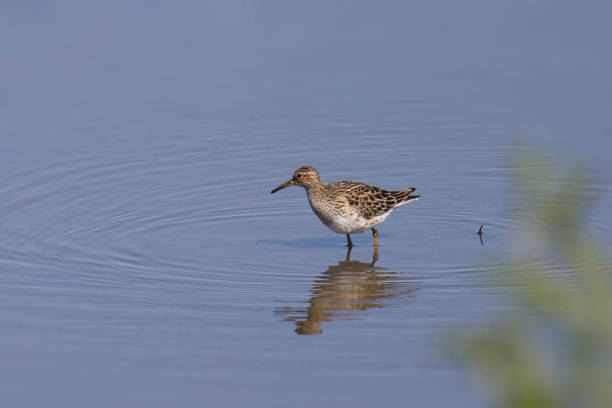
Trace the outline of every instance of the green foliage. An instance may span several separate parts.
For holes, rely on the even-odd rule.
[[[532,153],[522,156],[518,163],[517,192],[522,208],[524,226],[517,237],[518,259],[506,268],[501,279],[508,280],[503,286],[511,288],[512,297],[519,306],[508,315],[501,317],[484,330],[469,336],[462,344],[463,354],[485,387],[492,391],[500,407],[612,407],[612,287],[609,261],[596,243],[585,234],[581,216],[589,200],[582,177],[576,170],[558,180],[552,180],[550,168],[541,158]],[[536,260],[554,257],[557,266],[552,270]]]

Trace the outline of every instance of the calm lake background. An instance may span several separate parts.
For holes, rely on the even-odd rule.
[[[462,365],[448,358],[448,331],[478,324],[499,311],[513,309],[506,295],[487,278],[512,252],[512,238],[520,227],[521,203],[511,194],[515,151],[528,145],[551,153],[554,165],[580,162],[592,179],[585,188],[595,200],[584,216],[591,231],[607,245],[612,244],[612,74],[612,3],[603,0],[581,3],[568,1],[290,2],[11,1],[0,2],[0,362],[0,406],[217,406],[304,407],[316,404],[349,406],[487,406]],[[372,267],[371,234],[354,235],[355,247],[347,260],[345,237],[327,230],[310,210],[303,190],[294,188],[268,193],[302,165],[316,166],[325,182],[351,178],[390,189],[416,187],[421,199],[396,210],[380,227],[380,260]],[[484,246],[473,232],[485,223]],[[555,272],[555,260],[541,260]]]

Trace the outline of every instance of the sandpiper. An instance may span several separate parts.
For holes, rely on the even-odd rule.
[[[374,227],[386,219],[394,208],[418,199],[420,195],[412,195],[414,188],[396,191],[389,191],[363,183],[354,181],[340,181],[326,184],[322,182],[316,169],[310,166],[305,166],[297,169],[289,180],[272,190],[271,193],[287,187],[295,185],[305,188],[311,208],[323,223],[334,232],[346,234],[348,247],[353,247],[350,235],[352,233],[359,233],[371,229],[373,234],[375,248],[378,248],[378,232]]]

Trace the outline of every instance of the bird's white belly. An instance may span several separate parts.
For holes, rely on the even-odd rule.
[[[309,202],[313,211],[326,226],[337,233],[351,234],[363,232],[372,228],[376,225],[385,220],[391,212],[391,210],[379,216],[367,219],[353,209],[345,207],[340,209],[323,201],[319,201],[311,200],[309,196]]]
[[[325,220],[324,222],[330,229],[338,233],[357,233],[362,232],[367,230],[372,227],[367,226],[365,222],[361,222],[357,220],[339,216],[329,220],[326,224]]]
[[[330,216],[315,211],[315,212],[326,226],[337,233],[346,233],[350,234],[363,232],[372,228],[384,220],[389,214],[389,212],[381,216],[368,219],[361,217],[353,217],[337,214]]]

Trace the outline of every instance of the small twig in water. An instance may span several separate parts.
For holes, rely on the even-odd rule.
[[[483,234],[483,228],[485,225],[486,224],[481,224],[479,229],[476,233],[476,234],[481,235]]]
[[[484,246],[483,233],[483,228],[485,225],[486,224],[481,224],[479,229],[475,234],[479,235],[480,242],[482,246]]]

